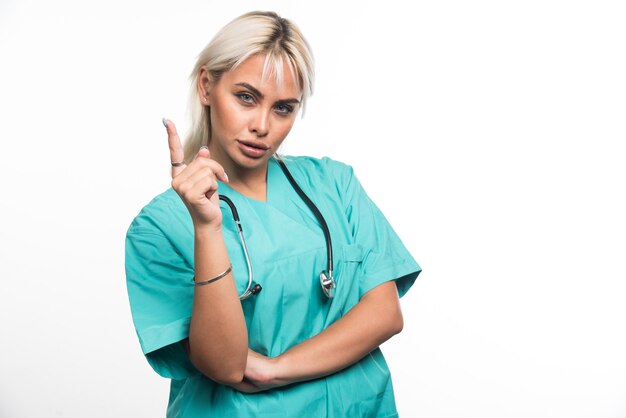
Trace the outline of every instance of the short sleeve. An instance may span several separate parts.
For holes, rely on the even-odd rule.
[[[188,336],[193,298],[193,268],[188,259],[183,255],[184,249],[172,242],[172,238],[159,228],[153,208],[145,209],[135,218],[126,235],[125,256],[125,263],[127,287],[133,320],[142,350],[153,369],[162,376],[174,379],[181,379],[197,373],[180,342]]]
[[[409,252],[401,240],[380,210],[368,196],[350,166],[344,166],[341,175],[344,187],[344,206],[354,241],[366,250],[363,260],[363,271],[364,277],[360,285],[359,292],[361,296],[378,285],[390,280],[395,280],[400,298],[408,291],[421,271],[421,268]]]

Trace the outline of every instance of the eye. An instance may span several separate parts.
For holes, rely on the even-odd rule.
[[[294,110],[292,106],[285,104],[279,104],[281,105],[277,105],[276,108],[277,113],[281,114],[282,115],[288,115],[294,111],[292,110]]]
[[[234,95],[237,97],[243,102],[247,104],[250,104],[254,103],[254,97],[248,93],[242,92],[243,93],[238,93]]]

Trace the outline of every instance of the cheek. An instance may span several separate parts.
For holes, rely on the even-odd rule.
[[[279,119],[275,126],[277,131],[278,136],[283,138],[288,135],[288,134],[292,128],[295,121],[295,118],[290,118],[288,119]]]
[[[240,130],[243,125],[245,125],[245,116],[241,109],[233,103],[226,100],[221,100],[211,106],[211,121],[213,127],[228,132],[236,132]]]

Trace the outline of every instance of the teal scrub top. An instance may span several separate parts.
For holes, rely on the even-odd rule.
[[[248,331],[249,347],[266,356],[275,357],[297,344],[319,333],[350,310],[366,292],[386,281],[395,279],[400,297],[410,288],[421,270],[381,212],[369,198],[349,166],[328,158],[282,157],[295,180],[323,214],[331,233],[336,284],[334,299],[327,299],[320,286],[319,273],[327,268],[326,244],[322,230],[315,216],[291,186],[277,162],[272,157],[268,165],[266,202],[250,199],[220,181],[218,191],[232,199],[239,213],[254,273],[254,280],[264,288],[259,294],[241,302]],[[170,188],[147,204],[129,226],[126,239],[126,279],[133,320],[142,350],[152,368],[160,375],[171,379],[167,417],[291,417],[304,416],[349,417],[393,417],[397,415],[390,373],[380,349],[376,349],[355,364],[329,376],[253,394],[243,393],[212,381],[193,367],[179,341],[188,337],[194,290],[194,238],[191,217],[179,196]],[[244,254],[230,210],[222,201],[223,234],[233,268],[233,274],[240,294],[246,289],[248,276]]]

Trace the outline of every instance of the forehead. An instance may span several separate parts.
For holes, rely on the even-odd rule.
[[[223,74],[222,80],[229,84],[247,83],[256,88],[265,95],[271,94],[285,98],[300,98],[302,92],[300,87],[297,82],[297,76],[286,59],[278,59],[262,54],[252,56],[244,61],[237,67]]]

